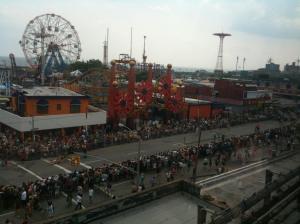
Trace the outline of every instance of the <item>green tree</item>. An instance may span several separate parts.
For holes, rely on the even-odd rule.
[[[90,69],[98,68],[102,68],[104,67],[101,61],[97,59],[91,59],[87,61],[76,61],[76,62],[69,65],[69,69],[70,71],[79,70],[82,72],[85,72],[89,70]]]
[[[136,77],[136,82],[139,82],[147,80],[147,72],[145,71],[140,71],[142,72],[137,72]]]

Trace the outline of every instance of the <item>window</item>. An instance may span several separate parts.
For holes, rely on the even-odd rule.
[[[61,111],[61,104],[57,104],[57,111]]]
[[[25,104],[25,100],[24,96],[20,95],[19,94],[17,100],[18,108],[18,112],[21,116],[25,116],[24,115],[26,111],[25,111],[26,109]]]
[[[44,99],[40,99],[39,101],[38,99],[37,106],[37,112],[40,114],[47,114],[48,112],[48,101]]]
[[[78,99],[73,99],[72,101],[71,99],[70,108],[70,112],[73,113],[80,113],[80,100]]]

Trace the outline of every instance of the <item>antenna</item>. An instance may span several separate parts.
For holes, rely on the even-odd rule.
[[[143,64],[146,64],[146,61],[147,57],[145,51],[145,46],[146,36],[144,36],[144,43],[143,56]]]
[[[244,56],[243,60],[243,72],[244,70],[245,67],[244,66],[245,66],[246,58]]]
[[[107,65],[108,63],[108,45],[109,41],[108,43],[109,33],[109,28],[107,28],[107,32],[106,39],[107,46],[106,50],[107,50],[106,54],[107,60]]]
[[[237,55],[236,66],[236,76],[237,74],[238,66],[239,58]]]
[[[106,66],[108,66],[108,40],[109,30],[107,27],[107,32],[105,38],[103,49],[104,50],[103,55],[103,64]]]
[[[130,60],[132,57],[132,26],[131,28],[131,32],[130,45]]]
[[[268,59],[268,63],[271,64],[273,59],[271,57]]]

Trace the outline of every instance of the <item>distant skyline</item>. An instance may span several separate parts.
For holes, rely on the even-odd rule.
[[[255,69],[264,67],[270,57],[277,63],[281,65],[281,71],[285,64],[295,61],[300,57],[300,1],[296,0],[172,0],[56,0],[49,1],[31,0],[0,0],[0,7],[0,56],[7,56],[11,53],[23,58],[23,53],[18,43],[22,36],[26,26],[30,20],[39,15],[47,13],[52,13],[60,15],[71,22],[79,34],[82,46],[81,58],[85,60],[93,58],[103,60],[103,43],[107,26],[109,30],[109,61],[115,58],[121,53],[129,53],[130,43],[130,28],[133,27],[133,55],[138,61],[142,61],[143,45],[143,35],[147,36],[146,47],[147,61],[152,62],[166,64],[170,63],[174,66],[210,69],[214,69],[216,63],[219,40],[213,33],[220,32],[232,33],[231,37],[224,38],[224,70],[234,70],[237,55],[240,59],[239,65],[242,69],[242,59],[246,58],[245,69]]]

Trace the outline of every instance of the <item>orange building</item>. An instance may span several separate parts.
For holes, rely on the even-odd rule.
[[[28,88],[17,89],[13,95],[12,100],[12,110],[16,113],[22,116],[28,117],[29,116],[54,115],[58,115],[76,113],[85,113],[88,111],[89,99],[88,97],[77,93],[67,89],[59,87],[34,87]]]
[[[189,98],[185,98],[185,101],[187,109],[187,116],[186,114],[187,119],[193,119],[206,118],[210,118],[211,116],[211,102],[202,100],[195,99]]]

